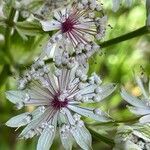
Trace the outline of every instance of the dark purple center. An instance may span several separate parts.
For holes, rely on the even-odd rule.
[[[61,109],[63,107],[67,107],[68,103],[68,100],[66,99],[63,101],[61,101],[58,97],[58,95],[56,95],[51,103],[51,105],[52,105],[54,109]]]
[[[73,25],[74,27],[74,22],[68,18],[67,20],[66,18],[66,21],[62,23],[62,25],[61,29],[63,33],[64,33],[72,31],[73,27],[74,29]]]

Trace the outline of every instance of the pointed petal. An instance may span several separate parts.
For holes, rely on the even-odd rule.
[[[102,111],[99,110],[99,114],[94,113],[94,109],[91,109],[84,107],[77,106],[69,105],[68,104],[68,108],[77,113],[84,116],[89,117],[97,121],[106,122],[111,121],[111,120],[108,116],[107,114]]]
[[[15,104],[21,101],[23,101],[23,97],[24,98],[26,93],[24,92],[26,91],[14,91],[13,90],[5,92],[6,96],[7,99],[11,102]]]
[[[39,110],[38,109],[40,108],[36,109],[36,110],[32,112],[33,116],[33,118],[31,122],[23,129],[19,136],[19,138],[23,138],[23,137],[27,138],[28,136],[28,132],[33,129],[35,129],[39,126],[40,126],[43,121],[44,123],[47,118],[48,116],[49,118],[49,112],[50,114],[49,108],[46,109],[44,113],[40,111],[37,115],[37,113]]]
[[[50,21],[40,21],[41,24],[44,31],[50,31],[60,29],[60,25],[61,25],[58,21],[54,20]]]
[[[142,108],[147,108],[146,103],[143,101],[142,101],[139,99],[128,94],[124,88],[122,88],[121,93],[122,98],[129,103],[134,106]]]
[[[56,128],[55,130],[55,131],[54,131],[47,127],[48,128],[45,128],[40,137],[38,141],[37,148],[37,150],[43,150],[41,149],[45,150],[49,150],[53,142],[55,136]]]
[[[63,136],[63,133],[62,135],[60,130],[60,132],[60,136],[62,144],[65,149],[66,150],[72,150],[73,142],[73,138],[69,132],[65,132]]]
[[[150,123],[150,114],[148,115],[146,115],[140,118],[139,121],[141,123]]]
[[[99,94],[100,98],[100,100],[102,100],[107,97],[115,91],[116,87],[116,85],[112,83],[110,84],[104,85],[100,87],[101,89],[101,93]]]
[[[133,113],[137,115],[143,115],[150,114],[150,109],[141,108],[137,107],[128,106],[129,110]]]
[[[49,150],[53,142],[55,136],[57,123],[57,115],[59,114],[56,113],[53,118],[52,123],[52,124],[54,128],[52,129],[48,127],[45,128],[42,133],[40,137],[39,138],[37,146],[37,150]]]
[[[149,97],[145,89],[142,81],[140,77],[139,76],[135,76],[136,80],[137,83],[141,90],[143,95],[144,95],[145,99],[148,99]]]
[[[31,118],[30,117],[30,113],[26,113],[28,112],[21,114],[16,116],[12,118],[6,122],[6,125],[10,127],[20,127],[25,125],[29,123]]]
[[[75,127],[75,129],[72,129],[71,132],[76,141],[81,148],[85,150],[92,150],[91,143],[92,139],[90,134],[88,130],[84,127]]]

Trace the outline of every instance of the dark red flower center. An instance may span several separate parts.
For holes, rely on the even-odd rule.
[[[61,26],[62,33],[64,33],[72,31],[73,27],[74,29],[73,25],[74,27],[74,23],[71,19],[67,18],[69,19],[66,19],[66,21],[62,23],[62,28]]]
[[[59,99],[59,97],[60,96],[56,95],[51,103],[51,105],[52,105],[54,109],[61,109],[63,107],[67,107],[68,103],[68,101],[69,100],[65,99],[63,101]]]

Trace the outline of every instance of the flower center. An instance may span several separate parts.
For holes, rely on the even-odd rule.
[[[66,21],[62,23],[62,28],[61,26],[62,33],[64,33],[72,31],[73,27],[74,29],[73,25],[74,27],[74,22],[68,18],[67,20],[66,18]]]
[[[60,95],[56,94],[54,97],[53,102],[52,100],[51,104],[55,110],[56,108],[57,110],[62,108],[63,107],[67,107],[68,103],[68,102],[67,98],[66,98],[62,100],[60,97]]]

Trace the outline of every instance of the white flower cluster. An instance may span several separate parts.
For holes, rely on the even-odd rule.
[[[149,150],[150,148],[150,140],[149,133],[146,132],[150,129],[150,125],[149,124],[147,125],[139,125],[137,124],[133,126],[119,126],[118,129],[117,133],[115,137],[115,148],[114,146],[113,150],[122,150],[120,149],[125,150]]]
[[[16,91],[7,91],[6,95],[9,100],[16,105],[19,110],[25,106],[34,106],[38,108],[31,112],[26,112],[20,115],[14,117],[9,120],[6,124],[7,126],[14,127],[18,128],[22,126],[27,125],[19,136],[20,138],[24,138],[26,139],[31,138],[35,135],[40,135],[39,142],[38,140],[37,150],[42,150],[40,149],[48,150],[52,144],[54,138],[58,127],[62,143],[65,149],[72,149],[73,141],[75,140],[81,148],[86,150],[91,149],[91,136],[89,132],[86,128],[83,121],[81,120],[81,116],[89,117],[97,121],[104,122],[112,121],[108,114],[107,114],[98,108],[90,108],[81,106],[81,104],[86,103],[90,103],[99,102],[112,93],[115,89],[115,85],[111,84],[101,85],[102,83],[101,79],[94,73],[88,78],[86,74],[79,68],[79,64],[72,59],[73,58],[68,58],[68,60],[64,59],[58,64],[54,64],[46,65],[43,61],[39,60],[32,65],[30,70],[26,72],[25,77],[19,81],[19,89]]]
[[[71,4],[64,8],[56,10],[53,15],[53,19],[45,20],[40,20],[43,30],[47,32],[51,31],[55,31],[55,35],[54,33],[50,38],[45,50],[48,57],[50,56],[52,50],[54,50],[53,54],[53,58],[54,57],[62,52],[58,47],[63,47],[65,46],[66,51],[71,55],[75,55],[80,57],[80,55],[85,54],[87,58],[88,58],[94,54],[97,50],[99,50],[100,46],[96,44],[96,40],[100,40],[104,37],[107,24],[107,16],[105,16],[102,8],[102,4],[98,1],[88,0],[84,0],[80,1],[75,1],[71,3]]]
[[[148,77],[142,73],[142,75],[140,76],[138,75],[135,77],[138,85],[143,95],[141,98],[139,98],[132,96],[131,95],[127,93],[125,89],[122,89],[121,94],[122,98],[128,102],[128,103],[132,105],[133,106],[128,106],[129,110],[135,114],[141,116],[141,118],[139,120],[140,123],[150,123],[150,81]]]
[[[23,107],[34,106],[35,109],[31,112],[26,112],[16,116],[7,121],[6,125],[10,127],[19,128],[23,126],[26,126],[18,137],[27,139],[39,134],[37,150],[49,150],[57,133],[59,134],[63,147],[67,150],[71,150],[73,146],[74,140],[84,150],[92,150],[92,139],[91,135],[87,129],[82,117],[87,117],[99,122],[108,122],[112,121],[111,117],[106,113],[96,107],[92,108],[86,107],[84,104],[98,103],[110,95],[116,88],[115,84],[107,84],[103,85],[99,76],[94,73],[89,77],[87,76],[88,66],[87,60],[96,52],[101,49],[96,40],[100,40],[104,37],[107,26],[107,17],[103,11],[102,4],[99,0],[76,0],[71,2],[62,0],[46,0],[41,7],[29,13],[33,17],[37,19],[40,23],[44,32],[50,32],[51,36],[46,44],[45,50],[27,71],[19,81],[18,86],[18,90],[13,91],[13,90],[6,92],[6,96],[11,102],[15,104],[17,109],[22,109]],[[140,77],[136,77],[138,83],[144,96],[141,100],[129,95],[123,88],[121,93],[122,97],[133,106],[129,106],[129,109],[134,113],[141,116],[140,123],[145,123],[150,122],[150,82],[148,86],[149,91],[146,91],[143,81]],[[139,138],[141,136],[134,134],[127,140],[129,146],[132,142],[138,150],[139,144],[143,148],[147,148],[149,144]],[[14,6],[20,11],[24,6],[24,15],[28,18],[26,11],[28,7],[32,7],[30,1],[21,0],[20,2],[16,1]],[[47,65],[45,59],[52,58],[53,62]],[[33,0],[32,4],[36,5],[38,1]],[[120,4],[120,1],[114,0],[115,4]],[[136,142],[132,140],[136,138]],[[131,2],[129,0],[125,2]]]
[[[109,84],[103,85],[101,80],[94,72],[89,78],[87,75],[87,59],[91,56],[100,48],[95,41],[103,38],[106,30],[107,18],[104,14],[101,3],[96,0],[80,0],[74,1],[64,7],[57,9],[64,1],[56,0],[58,1],[48,1],[46,0],[43,6],[38,9],[37,14],[32,12],[33,16],[38,18],[44,31],[48,32],[54,30],[54,34],[50,38],[46,47],[45,52],[41,54],[37,61],[35,61],[31,67],[23,76],[19,81],[18,86],[18,90],[14,91],[7,91],[6,96],[11,102],[15,104],[17,109],[21,109],[25,106],[34,106],[35,110],[18,115],[12,118],[6,122],[6,125],[11,127],[18,128],[27,125],[18,137],[28,139],[36,135],[40,135],[37,146],[37,150],[49,150],[53,142],[55,135],[58,131],[63,145],[66,150],[71,150],[73,145],[74,141],[84,150],[88,150],[92,149],[91,142],[92,144],[92,138],[89,132],[86,128],[80,116],[82,116],[94,119],[95,121],[104,122],[112,121],[109,115],[98,108],[89,108],[80,104],[89,103],[95,103],[101,101],[112,93],[116,88],[115,84]],[[24,8],[26,9],[30,1],[21,0],[17,8]],[[53,62],[49,64],[45,64],[45,57],[50,58],[52,52],[52,56]],[[55,9],[53,13],[52,9]]]

